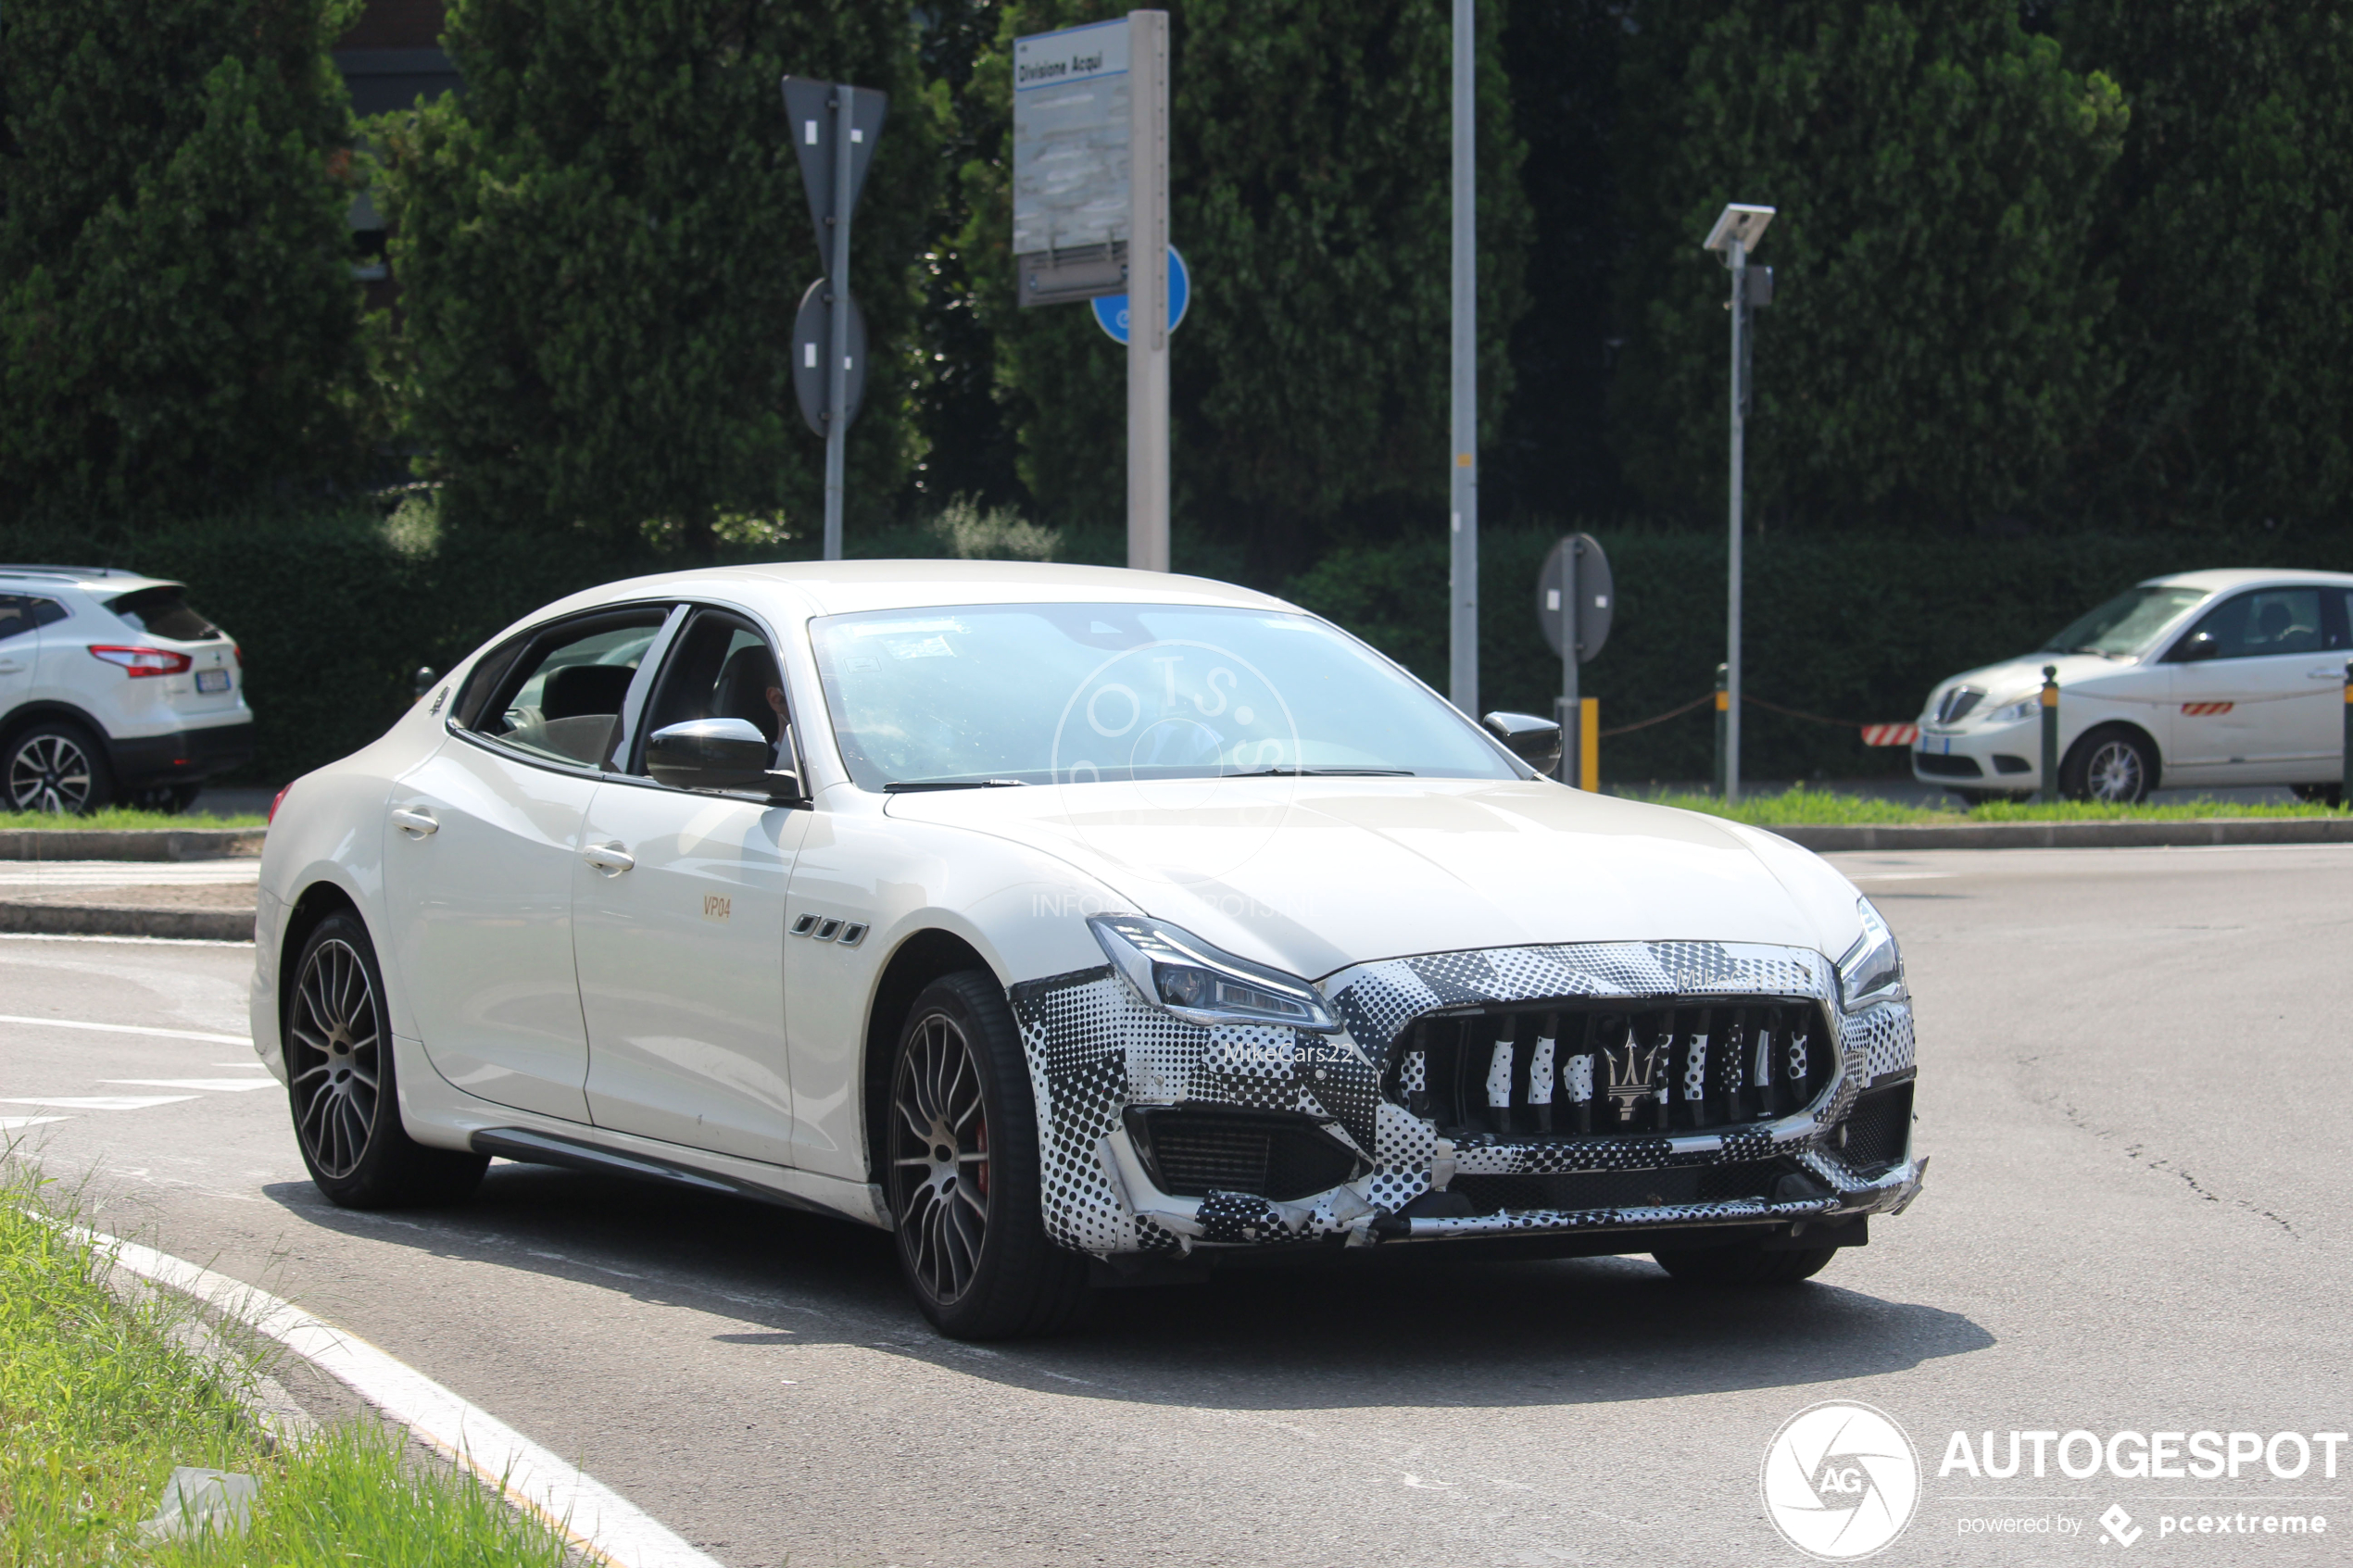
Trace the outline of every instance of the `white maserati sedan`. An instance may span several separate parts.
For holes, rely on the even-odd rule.
[[[1041,1333],[1073,1321],[1095,1286],[1186,1278],[1237,1256],[1421,1245],[1541,1257],[1648,1252],[1681,1279],[1757,1285],[1804,1280],[1917,1194],[1912,1010],[1896,942],[1872,906],[1824,861],[1780,838],[1713,819],[1571,790],[1541,775],[1559,733],[1524,715],[1472,722],[1390,661],[1324,621],[1268,596],[1185,576],[1012,563],[902,561],[737,567],[623,581],[547,605],[469,657],[373,746],[295,782],[275,807],[261,866],[253,1035],[288,1093],[302,1155],[323,1194],[351,1207],[455,1201],[474,1189],[491,1156],[640,1176],[830,1213],[889,1230],[920,1309],[952,1336]]]

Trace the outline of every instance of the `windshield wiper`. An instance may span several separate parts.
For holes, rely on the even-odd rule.
[[[1324,776],[1415,776],[1413,771],[1400,768],[1366,767],[1282,767],[1278,766],[1225,776],[1233,777]]]
[[[983,779],[944,779],[888,782],[882,786],[886,793],[900,793],[1025,786],[1025,781],[1006,778],[987,778]]]

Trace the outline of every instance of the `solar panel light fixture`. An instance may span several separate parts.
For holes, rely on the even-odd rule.
[[[1703,247],[1709,251],[1727,254],[1736,242],[1745,251],[1753,251],[1778,210],[1771,207],[1733,203],[1726,206],[1710,231]]]

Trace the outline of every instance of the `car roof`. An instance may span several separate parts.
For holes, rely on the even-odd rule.
[[[2267,584],[2322,583],[2353,587],[2353,573],[2271,569],[2217,569],[2177,573],[2144,580],[2140,586],[2174,586],[2214,592]]]
[[[154,578],[122,569],[65,565],[0,564],[0,588],[33,591],[43,587],[69,586],[110,595],[126,593],[147,587],[181,587],[177,581]]]
[[[668,573],[610,583],[577,598],[580,603],[604,602],[667,592],[744,591],[781,585],[795,590],[816,616],[958,605],[1051,602],[1138,602],[1292,611],[1289,602],[1250,589],[1204,578],[1126,569],[1034,562],[944,559],[899,559],[749,564]]]

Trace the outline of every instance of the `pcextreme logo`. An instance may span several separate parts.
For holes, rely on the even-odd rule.
[[[1768,1446],[1761,1474],[1761,1492],[1768,1515],[1789,1544],[1819,1560],[1841,1562],[1869,1557],[1893,1542],[1911,1522],[1919,1498],[1921,1469],[1908,1436],[1890,1416],[1869,1405],[1830,1400],[1801,1410],[1780,1427]]]

